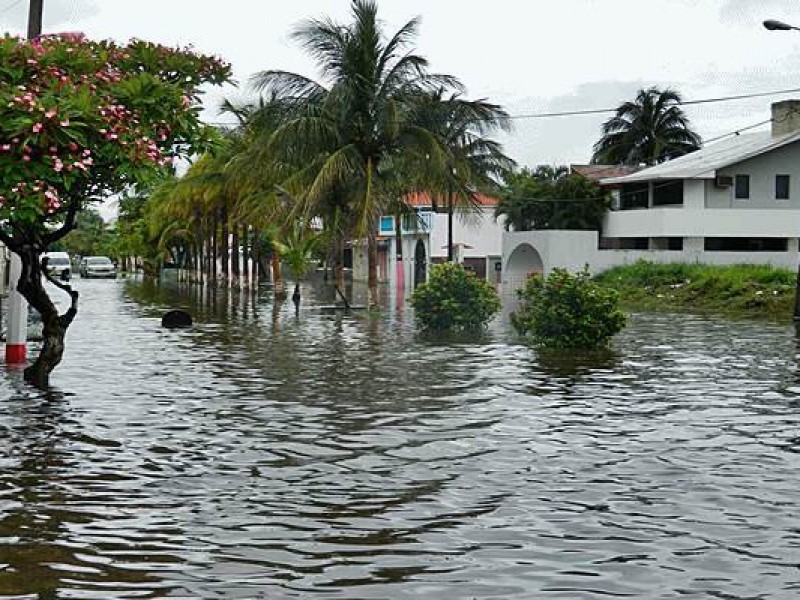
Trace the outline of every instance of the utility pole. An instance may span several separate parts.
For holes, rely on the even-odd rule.
[[[27,341],[28,303],[18,290],[18,283],[22,269],[21,259],[18,254],[11,252],[9,280],[9,304],[7,315],[5,362],[9,364],[25,364],[27,356]],[[42,31],[43,9],[44,0],[30,0],[27,33],[27,38],[31,40],[40,36]]]
[[[33,39],[41,35],[42,29],[44,0],[30,0],[27,34],[28,40]]]

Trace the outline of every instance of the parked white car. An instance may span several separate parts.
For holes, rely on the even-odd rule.
[[[42,255],[42,259],[47,258],[47,269],[52,275],[65,281],[69,280],[71,276],[71,262],[69,254],[66,252],[47,252]]]

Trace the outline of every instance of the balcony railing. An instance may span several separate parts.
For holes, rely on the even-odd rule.
[[[421,212],[414,215],[403,215],[401,222],[401,234],[426,233],[430,233],[433,223],[434,213],[430,212]],[[378,234],[382,236],[395,236],[395,216],[383,216],[380,218]]]

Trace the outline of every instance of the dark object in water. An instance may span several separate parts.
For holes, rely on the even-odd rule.
[[[299,285],[296,285],[292,296],[292,300],[295,306],[296,313],[299,313],[301,298],[300,288]]]
[[[191,315],[185,311],[179,310],[171,310],[163,315],[161,325],[166,328],[178,328],[191,326],[193,322]]]

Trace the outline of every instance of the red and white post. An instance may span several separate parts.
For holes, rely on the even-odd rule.
[[[28,305],[26,300],[17,290],[17,285],[22,271],[21,258],[15,253],[11,253],[9,280],[9,303],[7,313],[5,360],[7,364],[22,364],[26,362],[27,323],[28,319]]]

